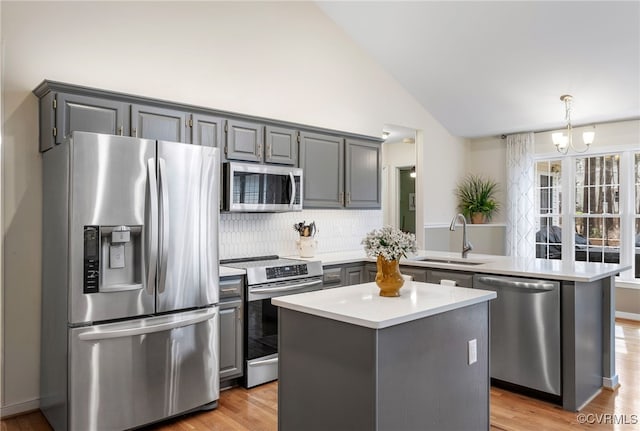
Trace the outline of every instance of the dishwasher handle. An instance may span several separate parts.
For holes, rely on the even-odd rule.
[[[544,281],[531,282],[519,281],[511,279],[487,276],[478,277],[478,281],[487,285],[496,287],[507,288],[511,288],[521,290],[531,291],[531,293],[553,291],[556,286],[556,283]]]

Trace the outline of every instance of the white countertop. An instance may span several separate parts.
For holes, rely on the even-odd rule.
[[[408,282],[401,288],[399,297],[381,297],[377,286],[374,282],[272,298],[273,305],[313,315],[374,329],[380,329],[442,313],[496,298],[496,293],[492,291],[447,286],[418,282]]]
[[[233,268],[224,266],[219,266],[219,277],[235,276],[244,275],[246,274],[246,271],[242,269]]]
[[[613,275],[630,268],[630,265],[584,262],[576,262],[570,265],[565,265],[561,260],[534,259],[512,258],[514,257],[470,253],[464,261],[480,263],[475,265],[451,262],[426,262],[415,259],[421,257],[425,258],[461,260],[461,253],[423,250],[419,250],[414,255],[400,261],[400,265],[409,265],[417,267],[425,267],[477,273],[484,273],[546,279],[589,282]],[[295,256],[290,257],[305,260],[321,260],[324,266],[368,261],[375,262],[374,258],[368,258],[363,250],[316,254],[313,258],[306,259]]]

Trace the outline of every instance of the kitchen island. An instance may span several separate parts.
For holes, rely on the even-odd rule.
[[[489,429],[489,301],[497,296],[494,292],[409,281],[401,290],[401,296],[396,298],[379,297],[376,283],[368,283],[271,299],[279,309],[279,353],[278,418],[279,430],[394,430],[438,429],[467,430]]]
[[[504,276],[560,282],[560,311],[561,353],[561,393],[558,399],[552,399],[565,409],[575,411],[580,410],[604,388],[614,390],[619,386],[615,365],[615,277],[619,272],[629,269],[631,265],[582,262],[568,263],[558,260],[514,258],[506,256],[471,254],[466,258],[461,258],[460,253],[420,250],[414,255],[400,261],[401,272],[425,276],[428,282],[438,283],[437,279],[429,279],[430,274],[444,274],[445,279],[458,275],[470,281],[483,274],[490,276]],[[314,259],[322,260],[324,266],[339,265],[362,265],[362,281],[370,281],[375,274],[375,264],[373,259],[367,258],[363,250],[317,254]],[[509,325],[515,327],[526,322],[516,321]],[[530,389],[523,385],[525,392]]]

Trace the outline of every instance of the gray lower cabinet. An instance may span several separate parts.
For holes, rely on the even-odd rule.
[[[413,281],[423,282],[427,282],[427,268],[420,268],[408,266],[401,266],[400,269],[401,274],[412,276]]]
[[[353,285],[362,283],[364,269],[362,265],[356,266],[350,266],[345,268],[345,277],[346,285]]]
[[[339,266],[337,267],[323,267],[323,289],[327,289],[332,288],[344,286],[343,273],[343,267]]]
[[[220,328],[220,349],[219,353],[220,363],[219,368],[221,381],[237,378],[243,376],[243,303],[242,299],[243,289],[243,282],[241,277],[226,277],[220,280],[219,326]]]
[[[269,163],[296,166],[298,163],[298,131],[293,129],[271,126],[265,126],[265,162]]]
[[[361,262],[357,264],[348,264],[323,267],[323,289],[359,284],[365,282],[363,278],[364,274],[364,266]]]
[[[429,283],[440,284],[443,279],[455,281],[457,286],[471,288],[473,287],[473,274],[469,273],[454,271],[443,270],[429,269],[427,272],[427,282]]]
[[[226,136],[225,151],[226,159],[254,162],[263,162],[264,126],[261,124],[245,121],[233,120],[227,120],[225,127]]]
[[[367,263],[364,268],[363,277],[363,282],[374,282],[377,274],[377,267],[375,263]]]
[[[303,196],[304,200],[303,204],[305,208],[342,208],[344,204],[344,139],[339,137],[305,132],[300,132],[300,144],[299,165],[304,172]]]
[[[131,104],[131,136],[141,138],[177,142],[190,143],[190,137],[187,131],[190,117],[190,113],[184,111],[143,105]]]
[[[345,174],[345,207],[350,208],[381,208],[381,144],[364,141],[347,139],[345,142],[345,161],[346,165]]]
[[[284,308],[279,308],[278,430],[283,431],[300,431],[352,430],[365,431],[465,430],[471,431],[490,430],[489,403],[489,326],[488,303],[485,302],[380,329],[374,329]],[[468,366],[468,340],[476,340],[477,362]]]

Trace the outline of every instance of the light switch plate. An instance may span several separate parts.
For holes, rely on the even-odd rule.
[[[469,365],[474,363],[477,362],[477,342],[476,338],[468,341],[468,363]]]

